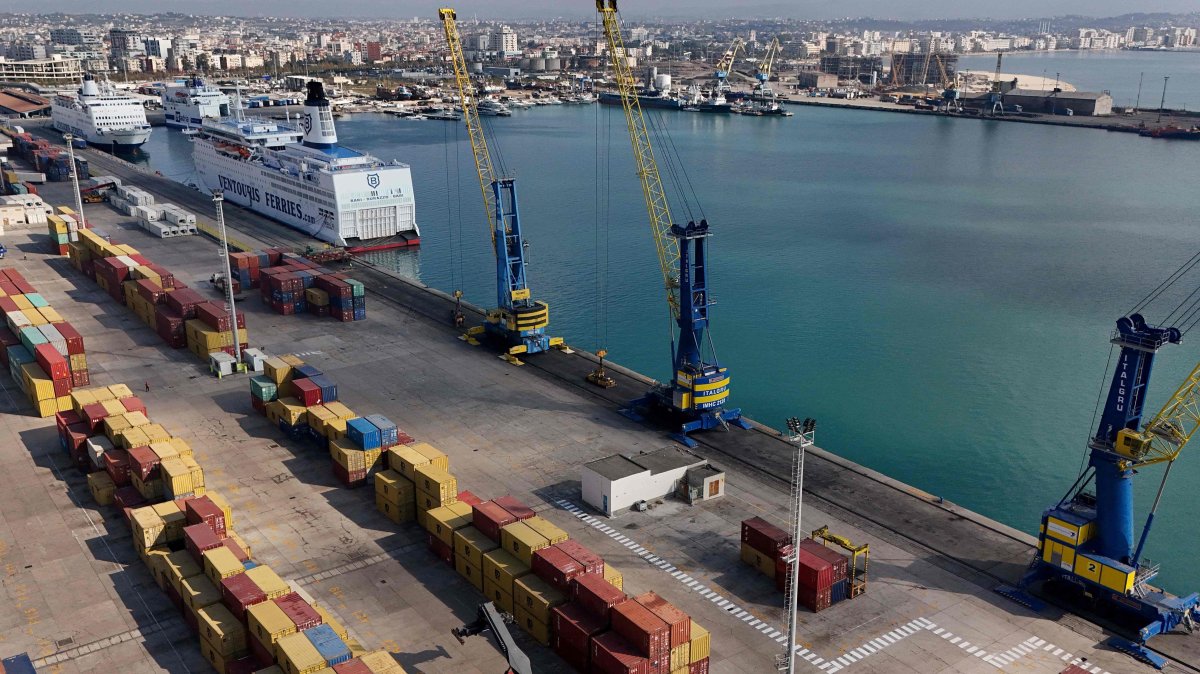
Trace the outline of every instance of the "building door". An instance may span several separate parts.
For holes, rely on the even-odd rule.
[[[721,479],[713,479],[709,484],[709,497],[717,497],[720,493],[721,483]]]
[[[610,514],[608,502],[608,495],[604,494],[606,495],[602,495],[602,510],[606,515]]]

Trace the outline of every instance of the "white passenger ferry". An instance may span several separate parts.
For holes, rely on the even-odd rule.
[[[206,84],[201,78],[193,76],[181,83],[166,85],[162,95],[162,103],[167,127],[199,128],[205,119],[218,119],[231,115],[231,98],[216,87]]]
[[[243,115],[235,104],[234,116],[204,122],[193,144],[194,163],[201,182],[206,188],[223,190],[225,200],[244,206],[322,241],[360,251],[410,246],[419,243],[410,166],[394,161],[386,163],[370,155],[338,145],[331,110],[321,82],[310,82],[304,108],[297,125]]]
[[[74,93],[60,93],[53,98],[51,117],[54,128],[65,133],[69,132],[91,145],[118,151],[134,149],[144,144],[150,136],[151,127],[147,120],[144,107],[137,98],[116,90],[107,84],[100,85],[87,73],[79,90]]]

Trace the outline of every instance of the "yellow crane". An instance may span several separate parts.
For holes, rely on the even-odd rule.
[[[631,402],[623,414],[640,421],[644,414],[662,418],[677,429],[671,437],[692,448],[699,444],[687,435],[691,432],[735,425],[749,430],[750,424],[742,418],[739,409],[727,409],[723,406],[730,392],[728,370],[717,362],[711,341],[707,336],[711,303],[707,287],[708,270],[705,241],[711,235],[706,219],[681,225],[674,223],[650,140],[650,134],[638,95],[638,84],[631,72],[617,14],[617,0],[596,0],[597,9],[602,17],[614,75],[625,115],[637,171],[650,221],[652,236],[658,256],[671,315],[678,328],[678,333],[672,333],[672,377],[669,384],[657,384],[643,397]]]
[[[774,93],[770,86],[769,81],[772,74],[775,59],[781,48],[778,38],[774,37],[768,46],[759,64],[756,76],[758,82],[755,93],[766,101],[774,100]]]
[[[719,93],[724,93],[730,89],[728,82],[728,76],[732,71],[733,65],[739,50],[744,50],[744,42],[741,37],[736,37],[730,48],[723,54],[716,67],[715,76],[715,91]]]

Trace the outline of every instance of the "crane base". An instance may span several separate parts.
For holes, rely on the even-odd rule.
[[[728,409],[719,408],[705,411],[682,410],[673,406],[671,392],[669,388],[664,391],[657,389],[651,391],[645,396],[630,402],[628,406],[619,412],[624,416],[638,422],[646,422],[649,418],[669,426],[675,426],[678,430],[669,433],[670,437],[689,448],[696,448],[699,443],[690,437],[689,433],[720,428],[728,430],[731,425],[748,431],[754,427],[741,417],[740,408]]]
[[[1019,588],[1006,585],[1000,585],[992,589],[993,591],[1019,604],[1039,613],[1046,608],[1046,604],[1024,590]]]
[[[1137,660],[1161,670],[1167,665],[1167,659],[1148,649],[1144,644],[1140,644],[1123,638],[1114,636],[1106,640],[1105,644],[1114,649],[1130,656]]]

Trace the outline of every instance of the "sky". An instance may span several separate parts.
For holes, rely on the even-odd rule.
[[[619,0],[618,5],[626,18],[657,16],[689,18],[716,17],[777,17],[823,19],[851,16],[868,16],[878,18],[917,19],[988,17],[1002,19],[1051,17],[1071,14],[1102,17],[1135,12],[1193,12],[1198,6],[1195,0],[978,0],[927,0],[899,3],[889,0],[793,0],[789,2],[720,0]],[[593,0],[446,0],[440,3],[421,0],[355,0],[342,4],[335,12],[328,0],[258,0],[251,4],[240,0],[80,0],[47,0],[31,5],[15,0],[0,0],[0,10],[85,13],[122,11],[148,13],[168,11],[239,15],[326,16],[405,18],[420,16],[435,18],[438,6],[452,5],[463,16],[504,19],[564,16],[586,18],[595,14]]]

